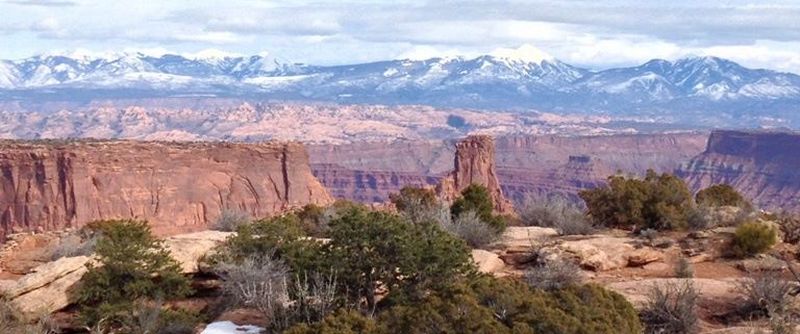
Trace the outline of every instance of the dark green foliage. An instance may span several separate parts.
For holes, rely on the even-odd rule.
[[[309,270],[313,270],[320,266],[322,260],[320,254],[322,246],[320,242],[307,238],[297,214],[288,214],[287,215],[260,220],[249,224],[240,226],[237,230],[237,234],[231,237],[220,247],[220,251],[212,258],[212,262],[218,262],[222,260],[237,262],[252,256],[265,256],[282,259],[295,273],[301,273]]]
[[[177,298],[185,296],[191,291],[188,280],[181,274],[180,266],[170,255],[161,242],[153,237],[146,222],[126,220],[120,221],[106,221],[93,224],[92,227],[98,231],[100,236],[96,245],[96,253],[100,266],[88,265],[89,270],[84,276],[77,297],[81,310],[81,316],[90,326],[105,318],[107,324],[121,324],[129,316],[135,303],[151,300]]]
[[[503,334],[542,333],[546,334],[597,333],[641,333],[642,328],[635,310],[622,296],[594,285],[589,285],[550,292],[530,289],[517,281],[480,276],[465,284],[463,280],[454,281],[452,289],[444,293],[433,293],[413,303],[397,304],[383,311],[373,320],[352,312],[340,312],[316,324],[296,326],[286,332],[291,334],[312,333],[371,333],[375,334],[406,333],[414,334],[441,333],[492,333]]]
[[[733,206],[750,209],[751,205],[738,191],[728,184],[717,184],[701,190],[696,195],[696,204],[712,207],[727,206]]]
[[[777,241],[777,231],[771,226],[764,223],[756,222],[748,222],[738,226],[733,237],[731,250],[734,256],[741,257],[753,256],[764,252],[771,248]]]
[[[375,334],[379,333],[376,322],[372,319],[365,316],[358,312],[350,310],[343,310],[333,315],[325,317],[322,321],[312,324],[300,324],[289,329],[283,332],[285,334]]]
[[[344,285],[352,300],[366,299],[366,308],[371,311],[377,306],[375,292],[380,283],[391,291],[403,291],[406,297],[413,298],[431,289],[436,289],[472,269],[469,251],[463,242],[450,236],[433,224],[409,224],[396,215],[383,212],[368,211],[364,209],[352,209],[331,223],[331,240],[326,246],[328,263],[336,268],[339,279]]]
[[[489,192],[486,187],[476,184],[471,184],[461,192],[461,197],[454,201],[451,207],[451,213],[453,217],[457,217],[464,213],[472,211],[476,213],[482,220],[498,231],[503,231],[506,226],[505,218],[493,214],[494,205]]]
[[[651,228],[659,230],[680,229],[687,227],[687,220],[694,207],[693,199],[687,186],[681,179],[666,173],[659,175],[650,170],[644,179],[632,178],[621,176],[610,176],[607,185],[595,189],[582,191],[579,196],[586,202],[589,214],[597,225],[626,228],[634,227],[638,229]]]
[[[328,225],[330,218],[328,215],[329,210],[324,207],[314,204],[307,204],[295,213],[300,220],[302,228],[307,235],[320,238],[326,237],[329,229]]]

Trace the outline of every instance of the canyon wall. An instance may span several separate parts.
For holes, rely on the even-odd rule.
[[[314,178],[309,167],[307,152],[301,144],[287,143],[240,144],[234,143],[180,143],[113,141],[35,142],[1,141],[0,149],[0,233],[34,230],[50,230],[80,226],[93,220],[115,218],[132,218],[148,220],[158,234],[169,234],[204,229],[226,209],[246,212],[254,217],[263,217],[286,209],[311,203],[324,204],[331,202],[332,198],[324,187]]]
[[[686,180],[693,189],[697,190],[714,184],[725,183],[733,186],[760,207],[773,210],[777,209],[800,210],[800,134],[794,133],[765,132],[715,131],[709,137],[706,150],[683,166],[677,173]]]
[[[526,196],[553,193],[575,196],[579,190],[594,187],[603,183],[606,178],[620,170],[628,173],[643,174],[649,168],[665,172],[671,172],[704,150],[709,135],[701,133],[686,133],[682,134],[650,134],[595,136],[534,136],[528,135],[495,137],[495,162],[497,177],[504,195],[515,202],[521,202]],[[452,141],[403,141],[391,143],[360,143],[337,145],[315,145],[309,147],[313,172],[336,197],[362,201],[366,197],[369,202],[387,201],[389,193],[396,192],[405,184],[422,185],[435,185],[452,169],[456,153],[456,143]]]

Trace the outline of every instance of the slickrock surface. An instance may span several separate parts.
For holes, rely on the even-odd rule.
[[[686,164],[678,173],[681,177],[685,178],[693,189],[697,190],[714,184],[723,183],[730,184],[761,207],[771,209],[800,209],[800,134],[795,133],[716,131],[711,134],[705,151]]]
[[[132,218],[148,220],[159,234],[171,234],[205,229],[225,209],[245,211],[255,217],[263,217],[285,209],[310,203],[325,204],[332,201],[332,197],[310,172],[307,153],[301,144],[289,143],[240,144],[234,143],[181,143],[113,141],[43,142],[2,141],[0,145],[0,233],[34,230],[53,230],[80,226],[93,220],[115,218]]]
[[[444,178],[436,188],[439,195],[446,200],[453,200],[458,197],[462,190],[473,184],[485,186],[489,192],[495,206],[494,211],[501,213],[512,213],[514,209],[512,204],[503,195],[497,175],[495,164],[495,155],[494,140],[488,136],[477,136],[470,136],[456,144],[456,152],[454,162],[455,167],[454,171]]]

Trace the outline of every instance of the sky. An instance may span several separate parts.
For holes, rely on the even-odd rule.
[[[509,48],[538,49],[570,64],[596,69],[640,64],[654,58],[673,60],[683,57],[711,55],[730,59],[749,67],[764,68],[800,73],[800,0],[744,1],[649,0],[557,1],[471,0],[387,1],[339,0],[332,1],[200,0],[115,1],[103,0],[0,0],[0,58],[14,60],[36,55],[77,51],[91,53],[134,51],[157,54],[172,53],[195,55],[222,53],[241,55],[268,54],[287,61],[324,65],[344,64],[403,58],[420,59],[441,56],[475,56]]]

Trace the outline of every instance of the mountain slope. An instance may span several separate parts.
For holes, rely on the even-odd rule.
[[[150,56],[138,53],[118,54],[95,57],[83,55],[43,55],[17,61],[0,61],[0,100],[34,101],[45,100],[91,100],[101,98],[129,98],[177,96],[205,96],[327,101],[344,103],[407,104],[494,109],[520,108],[546,111],[648,116],[691,124],[717,119],[751,125],[753,121],[770,125],[797,126],[800,122],[800,76],[767,70],[748,69],[731,61],[714,57],[692,57],[675,61],[653,60],[639,66],[592,71],[564,63],[536,49],[522,47],[516,50],[508,49],[475,58],[454,57],[419,60],[397,60],[338,66],[315,66],[293,63],[262,55],[248,56],[212,55],[197,57],[174,55]]]

